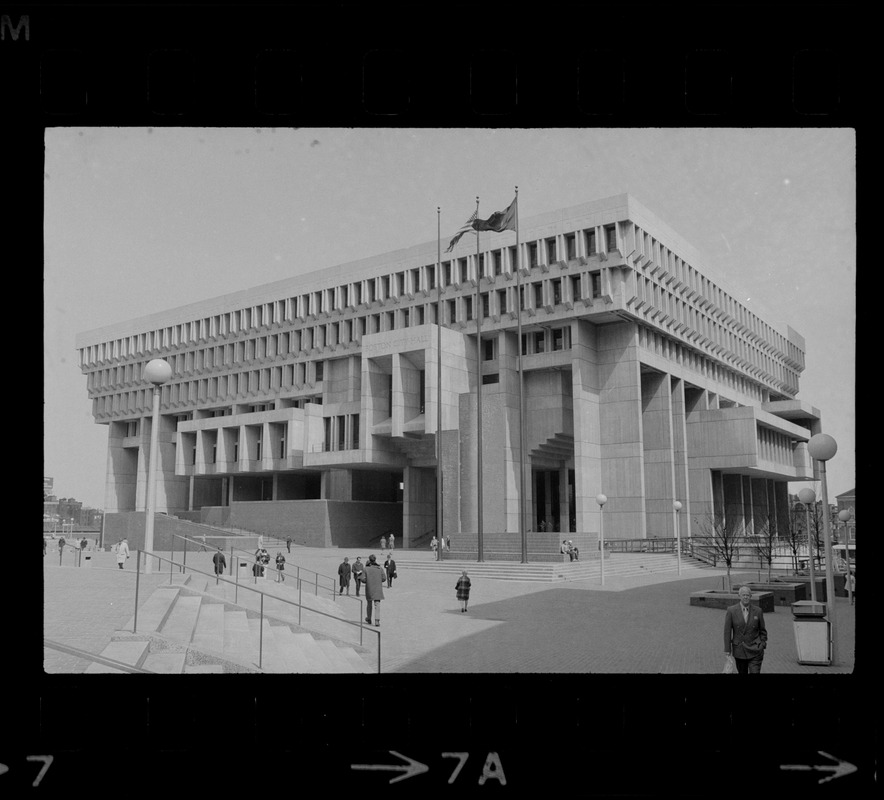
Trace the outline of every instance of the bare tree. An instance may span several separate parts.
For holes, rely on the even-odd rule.
[[[703,543],[716,562],[724,561],[727,572],[727,585],[730,586],[731,578],[731,569],[741,550],[741,537],[743,533],[743,526],[738,517],[734,516],[730,518],[717,515],[700,522],[698,526]]]
[[[757,520],[754,527],[754,535],[751,539],[751,545],[761,562],[767,564],[768,570],[768,583],[772,578],[772,563],[777,547],[777,530],[776,521],[773,515],[768,515]]]

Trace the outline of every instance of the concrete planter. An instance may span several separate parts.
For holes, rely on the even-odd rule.
[[[788,583],[778,581],[769,583],[759,582],[751,582],[746,584],[753,592],[768,591],[773,593],[774,597],[774,604],[781,606],[791,606],[792,603],[808,599],[809,585],[802,582]]]
[[[739,595],[737,591],[712,590],[703,590],[690,594],[690,604],[705,607],[725,610],[729,607],[739,602]],[[771,613],[775,611],[774,593],[770,591],[753,591],[751,600],[765,612]]]
[[[801,583],[806,586],[805,599],[811,599],[810,575],[790,575],[773,579],[775,583]],[[815,575],[814,580],[816,588],[816,601],[826,602],[827,597],[825,576]]]

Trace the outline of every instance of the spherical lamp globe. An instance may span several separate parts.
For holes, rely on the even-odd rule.
[[[143,379],[155,385],[160,385],[168,381],[172,375],[172,368],[164,359],[153,359],[147,363],[143,371]]]

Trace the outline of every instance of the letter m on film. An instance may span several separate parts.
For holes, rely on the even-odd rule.
[[[24,29],[24,37],[25,41],[29,41],[29,15],[21,15],[18,19],[17,24],[13,25],[12,21],[9,15],[3,14],[0,18],[0,40],[5,41],[7,38],[7,29],[12,40],[16,42],[19,38],[20,34]]]

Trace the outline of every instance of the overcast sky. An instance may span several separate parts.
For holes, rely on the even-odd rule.
[[[696,248],[742,299],[781,330],[790,325],[806,338],[806,370],[801,377],[799,398],[822,410],[824,430],[838,441],[838,454],[828,465],[830,500],[855,486],[855,450],[856,188],[854,131],[843,129],[287,129],[56,128],[45,131],[44,475],[54,478],[56,495],[104,507],[107,428],[94,423],[75,347],[76,333],[412,245],[436,240],[436,206],[442,206],[442,237],[451,236],[473,211],[478,194],[483,216],[507,207],[518,184],[522,218],[627,191]]]

